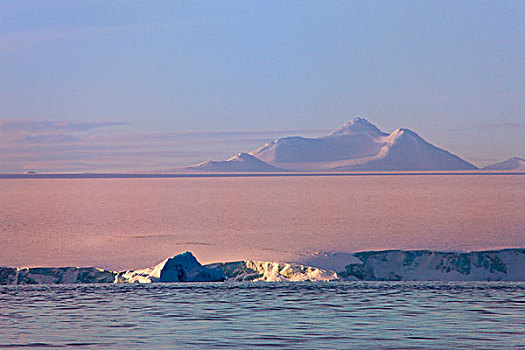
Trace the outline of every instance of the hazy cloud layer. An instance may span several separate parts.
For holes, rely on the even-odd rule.
[[[224,160],[237,153],[250,151],[276,138],[295,135],[315,137],[327,134],[329,130],[314,130],[310,129],[253,131],[175,132],[145,133],[129,132],[129,123],[118,121],[79,122],[30,119],[0,119],[0,173],[19,173],[27,171],[48,172],[155,172],[172,171],[207,160]],[[515,144],[517,149],[523,149],[525,123],[502,123],[472,123],[468,128],[440,127],[433,128],[433,133],[424,136],[427,141],[457,154],[479,166],[483,166],[515,156],[524,156],[505,152],[496,152],[498,143],[511,140]]]
[[[42,121],[34,119],[0,119],[0,132],[23,131],[27,132],[40,133],[63,131],[78,132],[83,131],[87,131],[100,128],[104,128],[112,126],[120,126],[127,125],[130,123],[122,122],[112,122],[108,121],[96,122],[86,122],[82,123],[80,122],[58,121]]]
[[[106,121],[83,123],[63,121],[45,121],[33,119],[16,120],[0,119],[0,173],[17,173],[31,170],[41,172],[150,172],[169,171],[210,159],[223,159],[242,151],[248,151],[278,137],[295,134],[304,135],[322,135],[327,130],[285,130],[251,131],[188,132],[144,133],[127,133],[116,126],[126,127],[127,123]]]

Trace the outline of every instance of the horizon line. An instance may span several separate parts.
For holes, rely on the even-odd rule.
[[[508,170],[510,171],[476,170],[442,171],[422,170],[420,171],[377,171],[355,172],[251,172],[227,172],[194,173],[138,173],[38,173],[34,174],[12,173],[0,173],[0,179],[100,179],[109,178],[120,179],[177,178],[206,178],[229,177],[329,177],[352,176],[454,176],[476,176],[499,175],[525,175],[525,172]]]

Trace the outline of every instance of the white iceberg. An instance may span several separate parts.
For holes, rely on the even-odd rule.
[[[223,281],[225,278],[223,270],[219,268],[213,268],[202,266],[193,255],[191,252],[186,252],[174,256],[163,261],[154,267],[137,270],[130,270],[118,273],[116,280],[117,283],[140,283],[163,282],[210,282]]]
[[[207,265],[207,266],[223,269],[227,281],[262,281],[271,282],[294,281],[328,281],[340,279],[336,272],[309,266],[287,263],[260,261],[239,261],[235,262],[226,262]]]

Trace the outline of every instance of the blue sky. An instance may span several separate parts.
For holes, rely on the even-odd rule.
[[[235,2],[119,1],[0,1],[0,118],[10,121],[28,121],[91,125],[97,123],[108,125],[84,130],[55,130],[62,140],[103,135],[144,135],[144,141],[153,134],[245,132],[258,137],[243,136],[240,143],[218,141],[208,152],[200,141],[199,153],[166,143],[161,152],[169,152],[154,168],[208,159],[255,148],[264,137],[272,137],[305,130],[313,134],[336,128],[356,115],[365,116],[387,133],[398,127],[407,127],[419,133],[428,141],[481,165],[513,156],[524,156],[525,142],[525,2],[521,1],[298,1],[294,2],[252,1]],[[4,159],[1,171],[20,171],[24,164],[8,165]],[[11,143],[2,149],[14,160],[19,150]],[[48,161],[46,170],[65,169]],[[46,147],[53,146],[50,138],[39,141]],[[189,152],[194,156],[182,157],[176,152]],[[96,169],[106,170],[102,161]],[[159,148],[149,148],[152,156]]]

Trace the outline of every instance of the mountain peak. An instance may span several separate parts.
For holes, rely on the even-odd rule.
[[[411,136],[415,138],[421,139],[421,138],[418,134],[413,131],[409,129],[403,128],[399,128],[395,130],[390,134],[391,139],[392,138],[408,137]]]
[[[365,118],[359,117],[355,117],[346,123],[340,128],[335,130],[328,135],[333,136],[350,135],[360,133],[384,134],[376,126],[371,123]]]
[[[254,157],[246,153],[242,152],[236,155],[231,157],[232,158],[227,159],[227,161],[250,161],[254,160]]]

